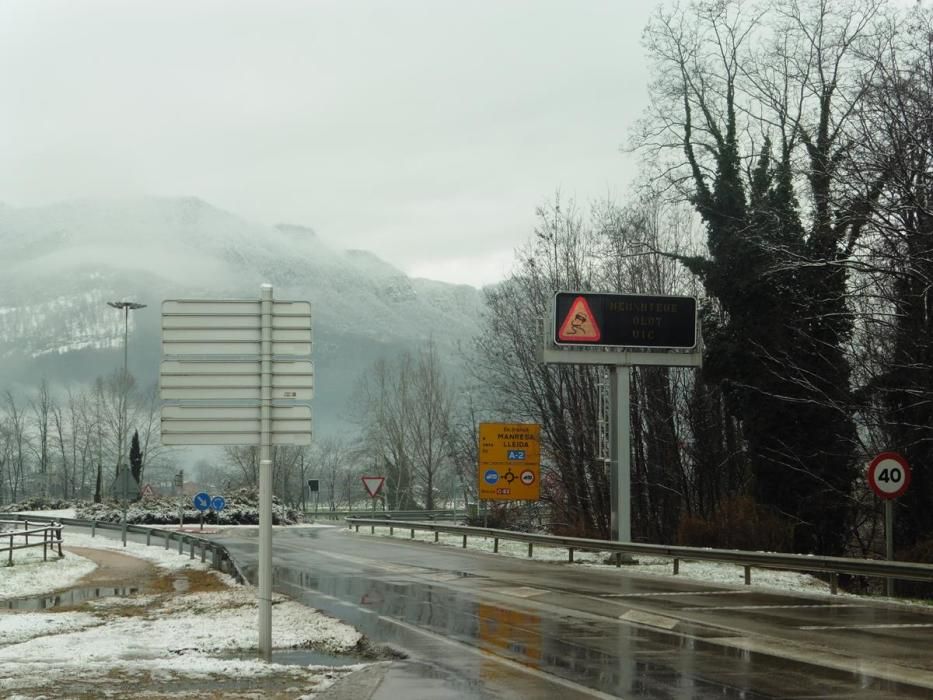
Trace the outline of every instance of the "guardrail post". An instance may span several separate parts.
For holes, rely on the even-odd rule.
[[[10,542],[9,545],[9,551],[8,566],[13,566],[13,537],[12,533],[9,537]]]
[[[121,527],[122,535],[122,543],[124,547],[126,547],[127,535],[127,523],[124,521],[122,524],[122,529]]]
[[[434,542],[439,542],[439,531],[435,531],[434,534]]]
[[[165,550],[167,551],[169,549],[169,545],[171,537],[171,533],[167,531],[163,534]]]
[[[146,547],[150,546],[151,542],[151,530],[147,530],[146,543]]]
[[[63,558],[62,547],[62,528],[63,526],[59,524],[57,531],[57,536],[58,554],[59,558]]]
[[[355,528],[355,532],[359,533],[359,524],[356,524]]]
[[[499,547],[499,538],[495,536],[494,541],[494,553],[498,553]]]
[[[195,542],[196,541],[192,539],[189,543],[190,545],[190,552],[189,559],[194,559]]]
[[[830,580],[831,594],[835,596],[838,592],[838,577],[837,573],[833,572],[830,575]]]
[[[179,539],[178,554],[183,554],[184,536],[180,534]]]
[[[52,531],[46,530],[43,533],[43,561],[47,561],[47,550],[49,541],[49,537]]]
[[[371,534],[374,534],[375,530],[375,524],[371,525]]]
[[[574,560],[574,549],[575,548],[572,547],[568,548],[568,562],[573,564]]]
[[[679,565],[680,561],[678,558],[674,558],[673,561],[673,575],[678,575],[679,573]]]
[[[751,565],[744,565],[744,571],[745,585],[751,585]]]
[[[410,538],[413,539],[414,539],[415,533],[415,529],[413,528],[411,528],[410,534]]]
[[[616,568],[620,568],[621,566],[621,552],[616,551],[618,552],[615,552],[615,564]]]
[[[29,536],[28,532],[29,528],[29,522],[27,519],[25,522],[25,526],[26,534],[24,534],[25,542],[25,543],[28,547],[29,541]]]
[[[205,561],[206,555],[206,551],[205,544],[202,542],[200,545],[201,558],[201,562],[204,563]]]
[[[533,555],[533,543],[529,541],[528,546],[528,553],[527,555],[530,559]]]
[[[464,533],[463,538],[462,548],[466,548],[467,546],[467,535],[465,534]]]
[[[92,538],[95,537],[96,533],[96,527],[97,521],[92,521],[91,531],[92,537]]]

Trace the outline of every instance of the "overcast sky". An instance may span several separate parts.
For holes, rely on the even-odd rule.
[[[645,104],[647,75],[640,33],[657,2],[629,0],[422,1],[276,0],[254,1],[0,0],[0,152],[0,201],[15,206],[40,205],[63,200],[147,195],[199,197],[261,224],[287,222],[311,226],[334,247],[369,249],[412,275],[478,285],[502,278],[511,264],[513,250],[532,234],[535,208],[560,192],[583,203],[609,196],[621,199],[635,175],[635,158],[619,151]]]

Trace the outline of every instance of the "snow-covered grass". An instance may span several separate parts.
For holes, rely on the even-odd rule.
[[[41,550],[18,550],[14,566],[0,568],[0,600],[41,594],[70,587],[97,565],[66,550],[71,546],[116,551],[153,562],[160,577],[200,581],[189,593],[157,588],[145,594],[88,601],[73,609],[32,612],[0,609],[0,698],[123,697],[139,686],[156,694],[149,697],[204,697],[217,692],[234,697],[245,689],[257,697],[287,688],[289,697],[310,697],[361,665],[331,666],[269,664],[255,659],[258,613],[255,588],[236,585],[229,577],[207,570],[207,566],[175,551],[117,540],[69,532],[65,531],[66,558],[42,561]],[[273,645],[275,649],[305,648],[328,654],[352,653],[361,644],[362,635],[351,627],[279,595],[273,603]]]

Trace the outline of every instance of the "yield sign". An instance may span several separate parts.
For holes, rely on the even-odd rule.
[[[598,342],[601,336],[600,329],[585,297],[579,295],[571,305],[570,309],[560,327],[558,333],[558,340],[566,342]]]
[[[382,488],[386,477],[380,476],[363,476],[361,479],[365,488],[371,497],[374,498],[378,495]]]

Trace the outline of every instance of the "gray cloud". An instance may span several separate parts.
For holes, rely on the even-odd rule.
[[[9,0],[0,5],[0,88],[8,103],[0,113],[0,144],[5,166],[0,173],[0,200],[22,206],[73,198],[151,195],[195,195],[262,223],[286,221],[310,225],[335,246],[368,249],[412,273],[460,281],[485,283],[532,230],[535,207],[558,189],[584,200],[621,192],[634,174],[632,159],[617,151],[646,100],[646,76],[639,36],[655,2],[403,2],[134,2]]]

